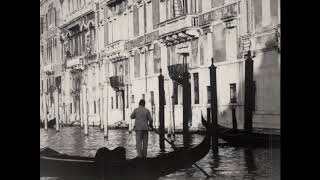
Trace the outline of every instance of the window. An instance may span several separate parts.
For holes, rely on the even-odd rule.
[[[161,50],[159,45],[158,44],[154,44],[153,56],[154,60],[154,73],[160,73],[161,63]]]
[[[134,103],[134,95],[131,95],[131,103]]]
[[[94,114],[96,114],[96,101],[94,101]]]
[[[44,29],[43,25],[44,27],[44,18],[42,17],[40,17],[40,35],[43,34]]]
[[[178,83],[174,81],[173,82],[173,95],[174,99],[172,100],[174,100],[174,104],[178,104]]]
[[[236,95],[236,85],[237,84],[234,83],[230,84],[230,103],[236,103],[237,102]]]
[[[111,109],[113,109],[113,97],[111,97]]]
[[[150,92],[151,100],[151,105],[154,105],[154,92],[152,91]]]
[[[220,6],[224,4],[224,0],[211,0],[211,5],[213,8],[216,7]]]
[[[158,25],[160,21],[160,15],[159,4],[159,0],[152,0],[152,19],[153,29],[157,29],[158,27]]]
[[[118,93],[116,93],[116,109],[118,109]]]
[[[211,86],[207,86],[207,103],[210,104],[211,104]]]
[[[225,29],[223,24],[219,24],[215,26],[214,26],[212,35],[213,43],[213,47],[212,45],[213,51],[213,58],[214,58],[216,62],[221,62],[226,60],[226,48],[225,33]]]
[[[139,34],[139,10],[136,4],[135,6],[134,4],[133,9],[133,27],[134,37],[138,36]]]
[[[194,104],[199,104],[199,78],[198,73],[194,73],[193,75],[194,83]]]
[[[134,76],[135,78],[140,77],[140,55],[138,51],[135,51],[134,60]]]
[[[108,23],[106,19],[104,26],[104,46],[108,45],[108,37],[109,31],[108,33],[109,28],[108,30]]]
[[[70,115],[72,112],[72,103],[70,103]]]
[[[127,105],[126,107],[129,108],[129,95],[128,97],[129,91],[128,84],[126,84],[127,94],[126,92]]]
[[[252,6],[254,13],[254,21],[255,31],[258,32],[259,32],[272,28],[272,26],[277,25],[279,22],[279,0],[254,0],[256,1],[252,1]]]

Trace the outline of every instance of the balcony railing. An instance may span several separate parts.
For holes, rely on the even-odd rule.
[[[239,14],[239,1],[237,1],[226,5],[224,5],[213,10],[199,15],[199,26],[202,26],[214,21],[223,20],[235,17]]]
[[[125,40],[119,40],[117,41],[116,41],[112,43],[107,45],[102,52],[102,55],[103,57],[108,55],[123,51],[125,50],[125,45],[127,41]]]
[[[109,78],[110,80],[110,84],[113,89],[118,92],[119,91],[123,89],[124,87],[124,85],[123,76],[113,76]]]
[[[53,73],[54,69],[53,70],[53,65],[50,63],[48,64],[43,67],[43,71],[47,74]]]
[[[199,24],[198,15],[192,14],[185,14],[187,15],[183,15],[160,23],[159,26],[159,33],[160,37],[162,35],[169,34],[169,33],[177,31],[194,27],[198,27]]]
[[[153,41],[157,39],[158,39],[159,33],[159,31],[157,30],[154,31],[149,33],[141,36],[137,37],[136,38],[129,41],[125,44],[125,50],[129,50],[136,47],[140,47],[144,45],[145,44],[151,43]]]
[[[67,59],[66,63],[66,67],[69,68],[81,65],[83,65],[83,57],[77,56],[79,57],[75,57],[68,59]]]
[[[88,13],[92,11],[93,12],[95,8],[95,3],[94,5],[93,1],[89,1],[88,3],[79,9],[72,12],[66,16],[63,20],[61,24],[63,24],[61,25],[67,24],[74,19]]]
[[[179,84],[183,84],[184,73],[187,71],[187,66],[188,68],[187,64],[176,64],[168,66],[168,70],[170,78],[175,81],[179,83]]]

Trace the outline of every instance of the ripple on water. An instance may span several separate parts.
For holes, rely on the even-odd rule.
[[[233,180],[242,179],[254,179],[258,180],[271,179],[273,180],[280,179],[280,149],[269,149],[263,148],[253,149],[237,148],[225,146],[223,147],[219,147],[219,155],[213,155],[211,151],[201,160],[197,164],[209,174],[213,176],[213,178],[207,178],[216,180],[225,179],[229,179]],[[89,136],[85,136],[83,130],[79,127],[64,127],[58,132],[50,128],[46,133],[44,129],[40,129],[40,148],[49,147],[63,153],[66,153],[72,155],[89,156],[94,157],[97,150],[102,147],[108,147],[110,150],[120,146],[126,147],[126,158],[133,158],[137,156],[135,146],[135,138],[134,133],[130,133],[126,130],[109,130],[108,139],[103,138],[103,132],[97,127],[89,127]],[[158,180],[173,180],[186,179],[190,180],[197,179],[205,179],[205,175],[199,170],[193,166],[160,178]],[[151,157],[156,156],[160,153],[159,142],[159,135],[150,131],[149,136],[148,156]],[[204,136],[200,135],[191,135],[191,144],[195,145],[201,142]],[[183,140],[181,135],[176,135],[175,145],[182,146]],[[170,146],[170,145],[166,144],[166,150],[169,152],[174,150]],[[53,178],[40,178],[40,180],[58,180],[57,178]]]

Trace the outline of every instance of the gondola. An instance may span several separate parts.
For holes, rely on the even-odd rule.
[[[201,143],[195,147],[191,148],[182,147],[172,152],[161,154],[155,157],[151,157],[143,159],[133,158],[135,159],[125,159],[125,152],[124,148],[119,147],[112,151],[105,150],[107,148],[99,149],[97,152],[96,157],[87,157],[71,156],[57,152],[49,148],[47,148],[40,150],[40,177],[60,177],[64,179],[121,179],[153,179],[170,174],[183,168],[190,167],[194,163],[200,160],[209,152],[210,146],[211,132],[207,123],[202,122],[207,129],[205,137]],[[99,154],[99,152],[103,152],[108,151],[108,152],[103,155]]]
[[[274,134],[270,134],[254,132],[250,132],[243,130],[239,129],[235,129],[229,128],[218,124],[217,129],[217,134],[218,138],[222,139],[227,142],[230,146],[240,147],[241,146],[262,147],[273,147],[277,148],[280,147],[280,135]],[[202,119],[204,120],[203,116]]]

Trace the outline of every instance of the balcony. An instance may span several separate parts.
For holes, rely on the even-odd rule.
[[[75,19],[87,14],[91,12],[94,12],[95,8],[95,5],[93,1],[89,1],[88,3],[79,9],[75,10],[69,14],[65,16],[66,17],[62,20],[61,25],[63,26],[69,24],[69,22],[73,21]]]
[[[130,50],[134,48],[144,46],[142,45],[148,44],[154,41],[155,40],[157,40],[159,35],[159,31],[157,30],[152,32],[151,32],[145,35],[137,37],[136,38],[129,41],[125,44],[125,50]]]
[[[66,68],[78,68],[82,69],[83,67],[83,57],[79,56],[75,57],[72,57],[68,59],[67,58],[66,64]]]
[[[121,90],[123,90],[124,86],[125,87],[124,85],[123,76],[113,76],[109,78],[110,80],[110,84],[113,89],[117,92]]]
[[[194,37],[199,37],[198,25],[199,25],[198,15],[192,14],[186,14],[188,15],[184,15],[165,21],[160,23],[159,26],[159,35],[161,39],[161,41],[166,43],[166,44],[171,42],[181,43],[179,42],[189,40]]]
[[[161,36],[178,31],[181,31],[185,29],[197,27],[198,25],[198,16],[196,15],[189,14],[181,16],[159,23],[159,36]]]
[[[48,64],[47,64],[43,67],[43,71],[48,75],[52,74],[54,71],[53,65],[50,63]]]
[[[240,8],[239,3],[240,5],[240,1],[235,1],[237,2],[230,3],[214,9],[208,12],[199,15],[199,26],[204,26],[210,24],[211,22],[220,20],[225,21],[230,21],[230,19],[232,19],[238,16],[239,14]]]
[[[127,41],[125,40],[119,40],[117,41],[116,41],[106,46],[102,51],[102,57],[108,57],[121,52],[125,51],[125,45]]]
[[[185,73],[187,69],[187,64],[176,64],[168,66],[168,70],[170,78],[175,81],[179,83],[179,84],[183,84],[184,75],[184,71]]]

